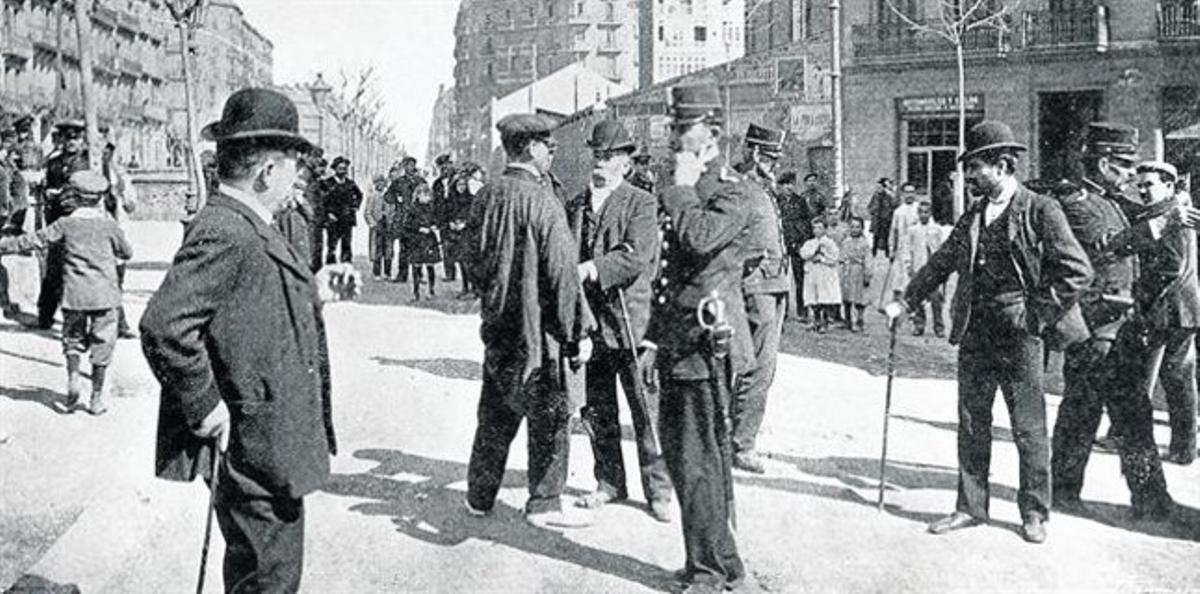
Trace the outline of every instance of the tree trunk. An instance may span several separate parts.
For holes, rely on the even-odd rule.
[[[958,129],[958,154],[962,155],[965,151],[966,117],[965,69],[964,52],[961,36],[955,45],[958,83],[958,114],[959,118]],[[956,222],[965,211],[965,193],[963,164],[961,160],[956,160],[956,173],[953,185],[953,217]]]
[[[196,148],[198,144],[198,134],[196,120],[194,91],[190,63],[190,40],[192,36],[192,27],[186,22],[178,22],[180,37],[180,48],[182,63],[182,73],[184,85],[186,128],[186,144],[185,149],[189,172],[189,180],[194,198],[186,207],[189,218],[201,209],[207,201],[207,183],[203,175],[203,168],[199,154]]]
[[[92,66],[94,62],[91,41],[91,22],[90,18],[91,6],[90,0],[75,0],[74,11],[77,34],[80,69],[80,84],[86,129],[86,137],[89,159],[89,167],[94,170],[99,170],[102,151],[99,134]]]
[[[55,53],[54,66],[56,79],[53,99],[54,117],[62,117],[63,91],[66,83],[63,62],[63,33],[62,10],[62,0],[57,0],[53,3],[55,16]],[[38,140],[41,141],[40,130]]]

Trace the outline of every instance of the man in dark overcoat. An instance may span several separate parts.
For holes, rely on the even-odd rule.
[[[450,203],[450,196],[456,171],[452,158],[449,154],[442,154],[435,159],[435,165],[438,175],[431,185],[432,199],[438,214],[438,223],[444,248],[447,241],[447,233],[450,221],[450,215],[453,209]],[[443,249],[443,265],[446,280],[453,281],[457,279],[457,261],[453,252],[447,249]]]
[[[756,474],[765,473],[765,467],[756,449],[756,439],[765,415],[767,396],[774,379],[778,352],[789,301],[794,293],[790,260],[784,242],[782,219],[776,197],[774,170],[783,150],[784,132],[755,124],[750,124],[746,133],[742,171],[751,186],[746,206],[754,213],[754,223],[747,234],[742,284],[746,306],[746,314],[753,345],[754,364],[736,380],[732,404],[732,419],[733,467]]]
[[[329,283],[328,268],[314,277],[305,261],[272,226],[271,219],[292,198],[298,174],[298,154],[310,145],[300,134],[297,109],[286,96],[267,89],[243,89],[228,98],[221,120],[205,127],[205,138],[216,141],[221,186],[191,223],[163,283],[148,304],[141,322],[143,351],[162,388],[157,441],[156,473],[164,479],[189,481],[209,468],[213,444],[224,451],[215,482],[215,512],[227,546],[223,565],[226,592],[294,592],[299,589],[303,566],[304,496],[320,487],[329,475],[329,458],[335,448],[328,397],[323,322],[318,285]]]
[[[657,203],[652,195],[631,185],[627,177],[635,145],[621,122],[609,119],[595,124],[588,144],[594,157],[589,188],[568,202],[567,215],[579,249],[579,271],[585,297],[598,326],[594,335],[595,351],[587,366],[586,406],[582,415],[591,435],[597,490],[579,501],[581,506],[593,508],[628,497],[621,445],[617,383],[619,377],[631,412],[644,491],[653,517],[664,522],[671,520],[671,483],[657,440],[657,392],[638,385],[642,377],[635,372],[636,359],[650,316],[651,285],[657,266],[659,254]]]
[[[395,253],[398,271],[395,281],[400,282],[407,282],[409,273],[409,245],[411,238],[407,237],[404,231],[407,224],[407,219],[413,207],[413,196],[415,188],[426,183],[417,169],[417,160],[409,155],[400,160],[400,172],[399,177],[393,179],[385,195],[385,200],[392,202],[395,206],[393,221],[389,221],[389,226],[393,233],[394,239],[400,243]]]
[[[891,225],[894,212],[900,204],[900,200],[897,196],[890,178],[884,177],[878,180],[878,187],[868,203],[868,213],[870,217],[870,228],[873,239],[872,256],[877,255],[881,250],[885,256],[890,256],[890,247]]]
[[[800,254],[800,250],[804,243],[812,237],[812,215],[805,200],[796,190],[796,172],[788,171],[780,175],[776,184],[779,191],[778,197],[783,236],[791,266],[796,306],[794,312],[802,323],[808,319],[801,288],[804,282],[804,261]]]
[[[1107,241],[1106,249],[1117,256],[1136,254],[1139,259],[1139,276],[1133,288],[1137,314],[1130,327],[1136,330],[1143,346],[1118,379],[1126,380],[1116,388],[1133,393],[1149,394],[1155,380],[1161,380],[1168,406],[1171,434],[1166,461],[1186,465],[1194,462],[1197,452],[1196,430],[1197,401],[1195,336],[1200,325],[1200,287],[1197,280],[1197,239],[1193,221],[1195,212],[1177,192],[1175,185],[1178,175],[1175,167],[1167,163],[1152,161],[1137,165],[1137,187],[1146,208],[1132,219],[1130,228]]]
[[[660,192],[664,239],[656,293],[646,340],[657,348],[647,351],[647,359],[654,357],[661,380],[660,421],[662,448],[681,509],[686,563],[677,577],[690,592],[718,592],[741,581],[746,573],[731,529],[733,494],[729,413],[729,397],[734,379],[751,364],[752,354],[742,292],[745,237],[754,222],[746,204],[753,189],[740,175],[724,166],[719,147],[724,105],[715,84],[678,86],[671,90],[672,144],[676,151],[673,184]],[[702,306],[713,326],[711,332],[701,325],[698,313]],[[724,310],[725,324],[718,323],[719,310]]]
[[[1080,297],[1080,307],[1090,333],[1088,340],[1068,348],[1063,355],[1064,395],[1054,427],[1052,449],[1052,488],[1054,509],[1082,516],[1088,512],[1080,498],[1084,475],[1104,408],[1109,410],[1114,434],[1122,437],[1117,442],[1123,476],[1132,495],[1133,511],[1138,517],[1161,516],[1172,507],[1153,434],[1153,409],[1148,395],[1120,375],[1142,378],[1140,366],[1144,349],[1137,324],[1128,324],[1135,273],[1135,256],[1107,253],[1104,244],[1130,227],[1121,207],[1120,193],[1132,179],[1137,152],[1137,129],[1127,125],[1099,122],[1088,126],[1080,161],[1083,173],[1079,189],[1067,191],[1059,200],[1074,234],[1094,267],[1094,279]]]
[[[554,195],[547,175],[556,145],[550,135],[555,122],[544,115],[513,114],[496,123],[509,161],[502,175],[487,186],[473,204],[466,229],[470,239],[472,278],[479,283],[482,322],[480,333],[485,348],[483,382],[477,415],[478,422],[468,468],[466,505],[469,515],[484,516],[492,509],[504,475],[509,448],[523,420],[527,422],[529,498],[525,506],[525,518],[538,527],[569,528],[590,525],[590,514],[562,502],[567,475],[569,452],[569,419],[579,406],[568,397],[565,365],[585,364],[592,347],[581,317],[577,257],[562,202]]]
[[[357,213],[363,202],[363,193],[356,183],[348,176],[350,161],[344,157],[338,156],[332,163],[333,175],[321,182],[321,200],[326,219],[327,245],[326,264],[332,264],[338,262],[351,262],[353,258],[352,249],[353,230],[357,221]]]
[[[1076,303],[1092,278],[1091,266],[1056,201],[1025,189],[1015,176],[1018,155],[1026,149],[1003,122],[985,121],[970,129],[963,156],[968,187],[980,199],[958,222],[948,238],[913,277],[902,297],[912,312],[955,271],[958,279],[952,310],[951,344],[958,345],[958,445],[959,481],[956,511],[928,526],[931,533],[940,534],[984,523],[989,517],[989,483],[993,403],[998,386],[1010,413],[1013,437],[1019,456],[1019,485],[1017,502],[1022,518],[1021,536],[1028,542],[1043,543],[1051,501],[1050,454],[1043,383],[1044,337],[1058,348],[1066,347],[1087,338],[1087,330]]]
[[[47,159],[45,181],[42,194],[42,208],[44,224],[48,226],[60,218],[69,215],[76,206],[65,191],[70,174],[90,168],[88,148],[86,144],[84,121],[78,120],[69,120],[56,123],[55,130],[60,140],[60,147]],[[55,315],[61,303],[63,291],[62,275],[65,253],[62,244],[55,244],[46,249],[43,275],[38,297],[38,328],[48,329],[53,326]]]

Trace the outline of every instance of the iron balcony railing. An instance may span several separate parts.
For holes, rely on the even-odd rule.
[[[940,58],[953,53],[954,47],[950,42],[932,33],[921,33],[904,23],[873,23],[854,25],[851,31],[854,58],[866,60],[897,57],[906,58]],[[1005,32],[995,28],[981,28],[968,32],[963,41],[964,52],[972,54],[1002,54],[1009,49]]]
[[[1023,14],[1022,31],[1022,46],[1033,49],[1087,46],[1102,49],[1107,47],[1108,37],[1107,8],[1101,5],[1092,10],[1076,11],[1027,11]]]
[[[1200,2],[1194,1],[1185,2],[1173,1],[1159,1],[1157,6],[1158,38],[1168,40],[1191,39],[1200,39]]]

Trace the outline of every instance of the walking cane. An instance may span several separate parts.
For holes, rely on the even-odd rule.
[[[212,446],[212,455],[209,503],[207,509],[205,531],[196,590],[196,594],[203,594],[207,561],[210,544],[218,483],[219,462],[221,455],[219,442],[214,440]]]
[[[895,368],[895,355],[898,320],[903,310],[901,304],[892,302],[885,307],[890,336],[889,341],[889,349],[887,363],[887,371],[885,403],[882,437],[882,448],[879,475],[879,489],[877,506],[879,511],[884,511],[884,503],[886,468],[890,414],[890,409],[892,401],[892,390]]]
[[[646,429],[649,431],[651,440],[657,449],[661,451],[659,444],[655,427],[656,419],[651,418],[649,408],[641,379],[642,375],[641,365],[637,353],[637,346],[631,324],[624,288],[617,287],[618,296],[624,321],[623,327],[633,355],[633,368],[635,376],[633,396],[643,416],[647,421]]]

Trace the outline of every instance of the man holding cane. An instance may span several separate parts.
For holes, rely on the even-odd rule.
[[[581,506],[591,508],[627,498],[625,469],[622,457],[616,381],[619,376],[629,404],[636,437],[643,488],[653,518],[666,523],[671,519],[671,485],[656,437],[658,404],[656,390],[641,383],[636,356],[650,316],[651,285],[658,260],[657,205],[653,196],[633,186],[627,179],[635,146],[624,126],[618,120],[604,120],[595,125],[588,145],[592,149],[594,165],[589,189],[568,203],[568,217],[580,245],[579,277],[584,284],[584,294],[598,325],[595,351],[587,366],[587,403],[582,414],[592,439],[598,489],[578,502]]]
[[[282,94],[267,89],[243,89],[228,98],[221,120],[205,127],[204,136],[216,142],[220,189],[195,217],[163,283],[148,304],[141,323],[143,351],[162,388],[158,428],[156,474],[165,479],[190,481],[211,463],[210,439],[225,453],[212,481],[216,515],[227,545],[224,566],[224,589],[231,592],[296,592],[301,585],[304,541],[304,496],[320,487],[329,475],[329,457],[335,449],[327,387],[322,302],[353,296],[359,283],[347,264],[324,268],[314,277],[305,261],[271,225],[272,216],[293,199],[300,155],[311,146],[299,133],[299,118],[294,104]]]

